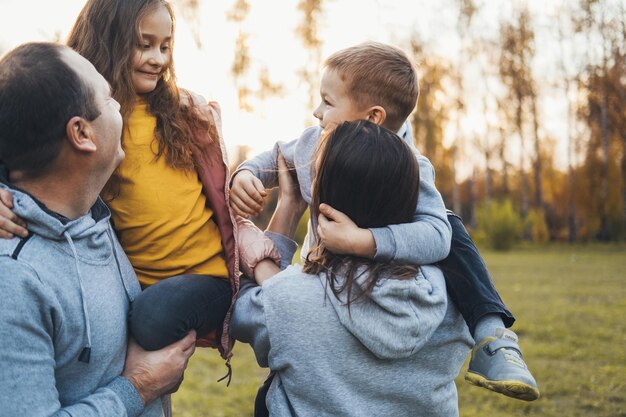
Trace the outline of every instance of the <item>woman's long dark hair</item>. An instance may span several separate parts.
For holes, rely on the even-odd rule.
[[[318,151],[317,170],[312,191],[312,218],[318,218],[320,204],[325,203],[346,214],[361,228],[376,228],[394,224],[407,223],[413,220],[419,192],[419,167],[415,156],[407,144],[391,131],[368,121],[363,120],[354,122],[344,122],[322,139]],[[393,263],[386,263],[348,255],[335,255],[320,245],[308,254],[303,270],[312,274],[325,273],[333,293],[339,300],[339,294],[346,291],[348,304],[370,294],[380,277],[386,275],[401,278],[414,276],[418,266]],[[364,273],[366,278],[355,285],[357,279]],[[338,273],[343,279],[338,279]]]
[[[111,85],[113,97],[120,103],[123,118],[126,123],[136,103],[137,96],[131,77],[133,66],[132,59],[137,47],[141,44],[140,21],[159,7],[165,7],[172,18],[172,38],[169,44],[173,54],[174,34],[174,16],[170,5],[165,0],[89,0],[80,13],[68,37],[67,44],[91,62]],[[195,140],[194,133],[199,129],[208,130],[212,142],[216,147],[220,145],[215,127],[204,119],[192,105],[181,105],[181,93],[177,86],[172,56],[168,65],[153,91],[145,95],[149,110],[157,119],[155,134],[158,141],[157,158],[165,156],[167,164],[175,168],[193,169],[194,162],[191,143]]]

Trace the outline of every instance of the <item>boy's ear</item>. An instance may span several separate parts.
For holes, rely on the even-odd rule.
[[[83,118],[78,116],[73,116],[66,126],[66,131],[67,139],[71,147],[78,151],[92,153],[96,151],[97,147],[94,138],[94,132],[89,122]]]
[[[367,115],[366,119],[369,121],[382,126],[386,119],[386,113],[385,109],[381,106],[374,106],[367,110]]]

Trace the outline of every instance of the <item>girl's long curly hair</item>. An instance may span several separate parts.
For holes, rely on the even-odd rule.
[[[320,204],[325,203],[345,214],[361,228],[378,228],[412,221],[418,197],[420,176],[418,163],[410,147],[391,131],[368,121],[362,120],[354,122],[345,122],[321,139],[317,154],[316,172],[312,193],[312,218],[318,218]],[[324,273],[334,295],[341,301],[340,294],[345,293],[346,305],[369,295],[381,277],[386,276],[400,279],[414,277],[419,266],[400,262],[384,262],[347,255],[335,255],[320,244],[307,255],[303,270],[314,275]]]
[[[169,13],[172,21],[172,38],[169,45],[173,53],[175,19],[171,6],[165,0],[89,0],[80,13],[68,37],[67,44],[91,62],[110,84],[113,97],[120,103],[122,116],[126,123],[137,101],[137,94],[132,82],[133,56],[141,42],[140,23],[144,17],[151,13],[159,7],[165,7]],[[158,143],[156,158],[165,157],[167,164],[174,168],[191,169],[195,167],[192,151],[192,144],[197,138],[205,135],[196,135],[199,129],[208,130],[211,145],[215,148],[219,148],[219,139],[213,122],[202,116],[192,100],[187,100],[188,105],[181,102],[181,91],[177,88],[173,60],[171,58],[155,89],[144,96],[149,111],[157,120],[155,133]]]

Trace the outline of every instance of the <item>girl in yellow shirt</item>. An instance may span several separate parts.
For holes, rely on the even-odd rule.
[[[103,194],[112,212],[111,219],[119,239],[143,286],[148,288],[132,303],[130,327],[135,338],[145,349],[156,350],[181,339],[193,328],[197,331],[199,346],[217,347],[225,359],[231,358],[233,341],[229,338],[228,326],[231,306],[239,287],[239,256],[236,248],[237,222],[229,207],[228,166],[221,131],[219,107],[177,87],[172,59],[174,36],[174,17],[170,5],[165,0],[88,0],[69,34],[68,45],[88,59],[110,84],[113,98],[119,102],[125,126],[121,142],[127,156],[112,177]],[[268,256],[276,260],[278,255],[271,245],[262,243],[246,267]],[[5,200],[0,206],[4,210],[12,205]],[[21,223],[13,215],[3,217]],[[28,234],[23,228],[20,235]]]
[[[222,139],[218,105],[209,105],[201,98],[180,90],[176,85],[172,54],[174,39],[174,16],[169,4],[162,0],[88,0],[68,36],[68,45],[90,60],[111,85],[113,96],[120,104],[125,124],[122,143],[127,156],[108,184],[103,196],[111,208],[114,227],[142,285],[148,287],[133,304],[130,321],[131,332],[143,347],[150,350],[158,349],[184,337],[192,327],[203,341],[199,344],[217,346],[225,358],[230,358],[232,346],[228,333],[229,312],[238,288],[239,261],[235,243],[237,230],[235,219],[228,206],[228,168]]]

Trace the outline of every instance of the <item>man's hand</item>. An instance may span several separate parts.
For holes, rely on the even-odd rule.
[[[332,253],[340,255],[353,255],[373,259],[375,255],[375,242],[372,233],[367,229],[359,228],[348,216],[326,204],[320,204],[319,209],[318,224],[317,231],[320,242]]]
[[[162,349],[155,351],[146,351],[131,338],[129,342],[124,370],[122,376],[127,377],[137,390],[144,403],[147,404],[164,395],[177,391],[183,380],[183,374],[189,359],[195,350],[196,333],[193,329],[186,337]]]
[[[233,177],[230,195],[230,200],[231,208],[239,215],[246,218],[258,214],[262,211],[264,203],[264,198],[268,195],[261,181],[257,178],[249,170],[242,170]]]
[[[15,235],[22,237],[28,237],[28,231],[26,228],[26,223],[12,212],[13,206],[13,198],[11,193],[4,189],[0,189],[0,238],[6,239],[10,239]]]

